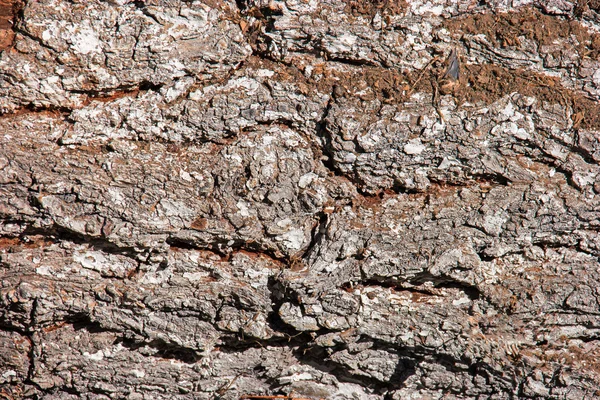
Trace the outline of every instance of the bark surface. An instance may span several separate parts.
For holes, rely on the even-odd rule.
[[[49,399],[234,399],[251,395],[338,399],[600,399],[600,1],[285,0],[281,1],[88,0],[0,1],[0,397]]]

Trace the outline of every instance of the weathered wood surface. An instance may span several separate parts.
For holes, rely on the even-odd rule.
[[[600,176],[600,4],[596,1],[311,1],[55,0],[12,2],[0,1],[0,217],[0,397],[54,399],[236,399],[244,395],[340,399],[585,399],[600,398]]]

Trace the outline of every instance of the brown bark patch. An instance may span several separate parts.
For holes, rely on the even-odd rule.
[[[516,13],[499,13],[479,14],[448,20],[444,25],[450,32],[476,35],[484,34],[493,46],[502,48],[511,47],[521,48],[521,37],[532,39],[541,46],[554,44],[560,40],[576,39],[578,43],[576,49],[581,57],[597,58],[600,51],[599,33],[592,33],[578,21],[546,15],[535,9],[527,7]]]
[[[45,247],[49,246],[54,243],[41,235],[36,235],[27,237],[26,240],[16,237],[0,237],[0,252],[7,251],[14,251],[24,249],[31,249]]]
[[[466,65],[461,65],[460,83],[452,92],[460,105],[466,102],[474,104],[490,104],[509,94],[516,92],[526,96],[535,97],[539,101],[557,104],[572,108],[574,128],[587,129],[600,129],[600,104],[581,93],[565,88],[557,77],[553,77],[522,69],[511,70],[494,64]],[[434,92],[444,69],[441,61],[435,62],[427,69],[410,74],[408,78],[412,92]]]
[[[354,16],[365,15],[372,17],[378,12],[384,15],[394,15],[403,14],[408,6],[406,2],[401,0],[348,0],[345,1],[346,5],[345,12]]]
[[[591,32],[578,21],[546,15],[533,8],[523,8],[522,11],[514,13],[484,14],[471,15],[446,21],[444,27],[454,34],[484,34],[494,47],[519,49],[523,38],[534,40],[540,46],[550,46],[565,41],[576,41],[574,48],[581,59],[587,58],[596,59],[600,56],[600,34]],[[520,69],[516,70],[509,70],[496,65],[485,64],[461,66],[461,86],[454,93],[460,102],[484,102],[489,104],[501,97],[513,92],[535,97],[542,101],[570,106],[576,116],[573,121],[576,128],[591,129],[600,129],[600,109],[597,102],[562,86],[558,78],[543,75]],[[422,79],[421,86],[428,80]]]
[[[562,86],[558,78],[543,75],[520,69],[516,70],[510,70],[491,64],[465,66],[461,86],[455,93],[460,103],[465,102],[475,103],[482,102],[489,104],[510,93],[517,92],[523,95],[534,97],[541,101],[560,104],[567,107],[572,107],[573,113],[578,115],[578,121],[572,121],[577,124],[577,128],[590,129],[600,129],[600,105],[596,102]]]
[[[0,0],[0,51],[1,51],[7,48],[13,43],[14,35],[13,27],[17,13],[19,12],[23,5],[20,0]]]

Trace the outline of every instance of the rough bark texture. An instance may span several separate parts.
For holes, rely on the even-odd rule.
[[[248,394],[341,399],[600,399],[600,33],[600,1],[440,1],[343,0],[315,1],[53,0],[1,1],[0,6],[0,203],[0,397],[52,399],[236,399]]]

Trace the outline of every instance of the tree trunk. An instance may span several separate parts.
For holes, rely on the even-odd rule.
[[[235,399],[244,398],[409,399],[600,399],[600,56],[600,1],[424,1],[359,0],[301,1],[70,0],[0,1],[0,337],[0,397],[10,399]]]

